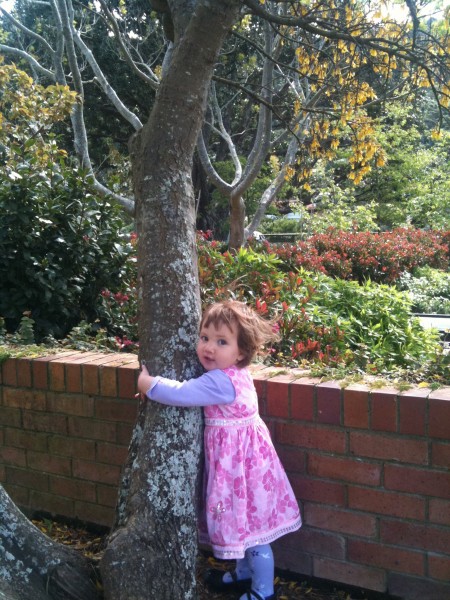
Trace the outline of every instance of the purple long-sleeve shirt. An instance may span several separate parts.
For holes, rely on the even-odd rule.
[[[162,404],[180,407],[204,406],[228,404],[232,403],[235,398],[235,389],[229,376],[221,370],[214,369],[196,378],[180,382],[158,376],[154,378],[149,390],[146,393],[147,397]]]

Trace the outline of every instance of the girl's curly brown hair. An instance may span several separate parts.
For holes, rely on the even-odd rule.
[[[237,328],[237,342],[240,351],[245,357],[235,365],[241,368],[248,366],[256,354],[260,353],[263,346],[269,342],[279,339],[276,326],[274,322],[263,318],[252,308],[242,302],[231,300],[227,300],[209,305],[203,314],[200,327],[208,327],[211,323],[216,328],[223,324],[232,329]]]

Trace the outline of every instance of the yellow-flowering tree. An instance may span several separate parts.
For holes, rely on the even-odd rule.
[[[36,82],[26,73],[13,65],[5,65],[0,63],[0,140],[2,156],[0,167],[4,174],[12,178],[21,176],[14,171],[14,165],[19,161],[27,161],[29,167],[37,171],[46,167],[49,162],[57,162],[59,157],[66,156],[66,152],[58,147],[51,137],[51,133],[57,123],[67,120],[76,100],[76,93],[66,86],[56,84],[47,86],[43,86]]]

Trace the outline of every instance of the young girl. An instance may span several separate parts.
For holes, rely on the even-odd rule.
[[[209,306],[202,317],[197,353],[206,373],[198,378],[181,382],[150,376],[144,365],[138,380],[138,390],[147,397],[160,403],[175,406],[203,406],[205,419],[204,443],[205,447],[204,507],[200,523],[199,541],[211,546],[216,557],[222,559],[236,559],[236,570],[226,573],[213,569],[206,574],[206,582],[216,590],[234,589],[247,591],[239,600],[274,600],[274,562],[270,543],[285,534],[296,530],[302,525],[299,508],[283,468],[273,446],[268,429],[258,414],[258,400],[251,376],[247,367],[262,345],[275,337],[272,325],[243,303],[235,301],[225,301]]]

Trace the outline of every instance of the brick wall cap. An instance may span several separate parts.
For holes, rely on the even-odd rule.
[[[437,390],[433,391],[429,394],[429,398],[431,399],[450,400],[450,387],[445,387],[447,388],[441,388]]]
[[[413,387],[406,390],[399,392],[400,397],[404,396],[418,398],[426,398],[430,395],[431,389],[432,388],[423,388]]]
[[[396,396],[399,395],[399,390],[394,387],[387,385],[382,387],[370,389],[370,394],[373,396],[377,394],[384,395],[392,395]]]
[[[305,376],[300,376],[302,377],[297,377],[292,381],[292,385],[309,385],[316,386],[321,382],[320,378],[316,378]]]
[[[341,384],[339,381],[331,380],[330,381],[320,382],[317,387],[322,388],[338,389],[341,390],[342,388]]]
[[[343,388],[344,393],[347,391],[353,391],[370,392],[370,385],[365,383],[353,383],[348,385]]]

